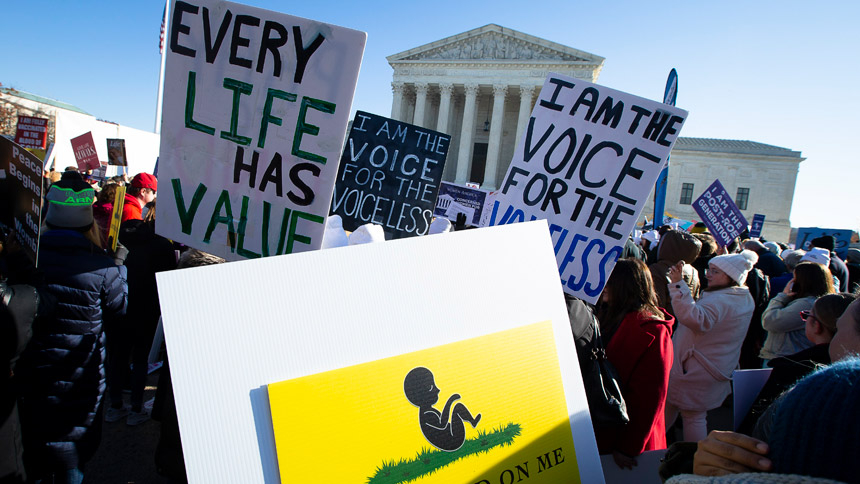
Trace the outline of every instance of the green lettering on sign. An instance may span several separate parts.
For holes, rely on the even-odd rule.
[[[273,105],[273,100],[276,98],[291,102],[295,102],[298,97],[294,94],[275,89],[269,88],[268,91],[263,113],[258,141],[258,148],[264,148],[269,122],[278,126],[282,126],[282,119],[271,114]]]
[[[289,254],[293,252],[294,242],[300,242],[306,244],[311,244],[311,238],[307,236],[299,234],[296,234],[297,222],[300,218],[321,224],[324,222],[324,217],[295,210],[292,215],[285,254]]]
[[[240,99],[241,94],[250,95],[253,89],[251,84],[228,78],[224,78],[223,83],[223,87],[233,91],[232,107],[230,125],[230,132],[221,131],[220,138],[234,142],[240,145],[250,145],[251,138],[239,135],[237,132],[238,126],[238,119]]]
[[[245,249],[244,246],[244,242],[247,224],[248,221],[247,216],[249,200],[249,196],[243,196],[240,218],[238,229],[238,238],[237,253],[241,256],[248,258],[260,258],[261,254]],[[264,230],[263,235],[266,239],[268,234]]]
[[[297,157],[323,164],[326,164],[326,158],[320,155],[301,150],[301,141],[304,134],[315,136],[319,134],[319,127],[306,122],[307,111],[309,107],[328,114],[333,114],[336,108],[335,104],[330,102],[307,97],[303,97],[297,122],[291,153]]]
[[[212,234],[218,224],[226,224],[228,232],[228,241],[231,248],[231,252],[235,252],[235,237],[236,233],[233,222],[232,208],[228,191],[225,188],[221,193],[217,201],[204,236],[203,243],[210,243]],[[223,208],[225,211],[225,215],[220,215]]]
[[[182,192],[181,182],[177,177],[171,180],[173,188],[176,205],[181,224],[181,231],[186,234],[190,235],[192,230],[192,226],[195,214],[207,190],[206,186],[200,183],[195,191],[189,208],[186,211],[184,199]]]

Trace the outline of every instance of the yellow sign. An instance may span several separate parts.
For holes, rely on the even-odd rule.
[[[122,218],[125,197],[126,189],[124,186],[118,186],[116,192],[114,199],[110,226],[107,243],[110,247],[112,251],[116,251],[118,236]]]
[[[281,480],[286,483],[328,482],[369,484],[426,483],[494,484],[499,483],[568,483],[580,481],[551,322],[543,322],[459,342],[269,385],[268,390]]]

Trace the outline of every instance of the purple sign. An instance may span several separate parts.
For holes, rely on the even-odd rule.
[[[720,245],[726,246],[747,228],[748,223],[728,193],[719,181],[715,181],[693,204],[695,210]]]
[[[761,236],[763,225],[765,218],[765,214],[755,214],[753,219],[752,224],[750,231],[750,238],[757,238]]]

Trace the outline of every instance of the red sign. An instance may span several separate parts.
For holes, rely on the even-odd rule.
[[[36,149],[45,149],[47,141],[48,119],[25,116],[18,116],[18,118],[15,142],[25,148]]]
[[[85,171],[98,169],[101,165],[99,161],[91,131],[71,140],[72,146],[77,164],[80,171],[85,172]]]

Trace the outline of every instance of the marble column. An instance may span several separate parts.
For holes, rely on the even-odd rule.
[[[501,137],[503,128],[505,97],[507,93],[507,86],[503,85],[494,85],[493,90],[494,96],[486,163],[483,183],[481,187],[493,191],[496,187],[496,174],[500,152]]]
[[[437,123],[435,130],[446,134],[448,127],[448,122],[451,100],[453,89],[453,84],[448,83],[439,85],[440,93],[440,104]]]
[[[465,84],[465,96],[463,122],[460,137],[456,176],[455,182],[461,184],[468,182],[469,170],[471,164],[472,142],[475,126],[475,119],[476,103],[478,88],[478,84]]]
[[[392,82],[393,102],[392,100],[391,118],[396,120],[400,120],[402,113],[402,103],[404,95],[404,82]]]
[[[416,83],[415,86],[416,99],[415,104],[415,109],[413,119],[413,124],[419,126],[424,127],[424,119],[428,88],[428,83]]]
[[[527,127],[530,118],[532,101],[535,89],[535,86],[520,86],[520,104],[516,136],[516,143],[519,144],[522,138],[522,134]]]

